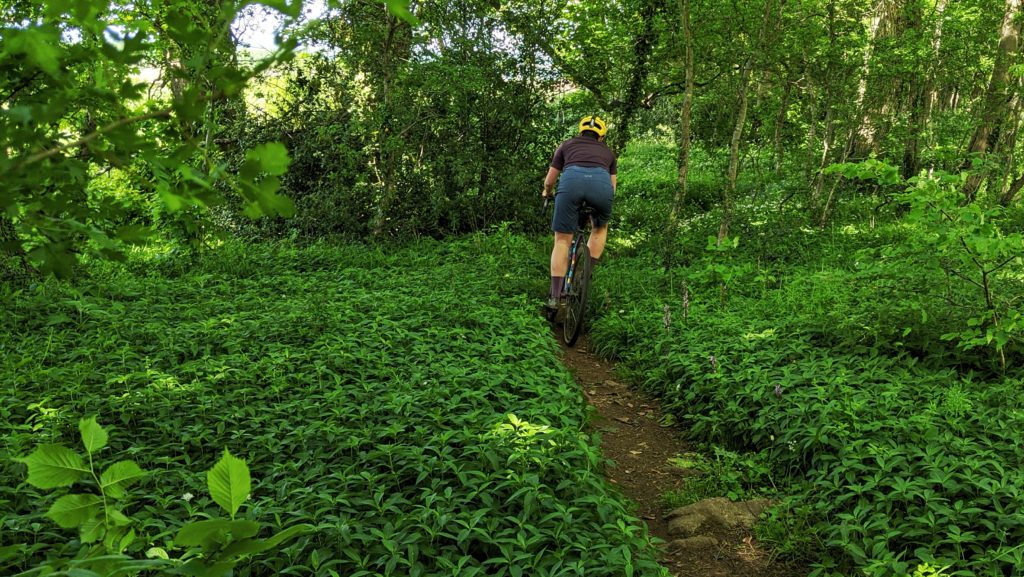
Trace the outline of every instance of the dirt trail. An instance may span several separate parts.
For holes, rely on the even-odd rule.
[[[701,531],[703,543],[691,541],[680,548],[679,535],[670,535],[670,523],[660,497],[667,491],[681,487],[685,481],[686,472],[670,464],[668,459],[690,450],[677,428],[660,426],[662,414],[657,401],[646,398],[619,381],[613,373],[614,365],[589,354],[587,342],[582,337],[575,348],[563,348],[563,359],[581,386],[588,402],[595,407],[598,416],[592,426],[601,434],[601,447],[604,455],[616,463],[608,469],[609,480],[622,488],[623,493],[638,505],[637,513],[647,524],[651,534],[663,540],[661,562],[677,577],[714,577],[723,576],[794,577],[808,573],[799,569],[772,562],[766,550],[755,542],[748,530],[723,527],[713,527]]]

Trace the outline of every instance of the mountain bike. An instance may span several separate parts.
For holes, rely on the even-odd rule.
[[[592,264],[586,240],[588,230],[592,222],[593,209],[584,203],[579,206],[579,221],[569,249],[568,265],[560,297],[566,303],[563,324],[563,337],[567,346],[574,346],[583,330],[592,268]],[[549,316],[548,321],[555,321],[556,313]],[[549,201],[545,197],[544,203],[545,211]]]

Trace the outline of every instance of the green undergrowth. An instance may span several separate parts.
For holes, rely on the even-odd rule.
[[[655,250],[620,245],[597,271],[591,338],[597,353],[620,361],[620,370],[663,401],[663,406],[697,441],[765,464],[749,472],[788,497],[769,513],[757,534],[785,555],[812,560],[813,575],[909,575],[922,564],[946,569],[947,575],[994,576],[1024,573],[1024,454],[1020,450],[1020,432],[1024,427],[1024,395],[1019,332],[1002,347],[990,337],[961,337],[974,329],[979,291],[919,259],[932,240],[900,219],[888,218],[854,227],[840,223],[823,230],[806,228],[798,214],[769,205],[745,205],[737,218],[739,239],[718,249],[706,239],[718,226],[714,213],[691,217],[680,243],[683,265],[666,271]],[[679,502],[743,487],[720,472],[702,477],[714,487],[692,487],[689,495],[668,495]],[[992,276],[1008,302],[1021,293],[1020,266],[1015,264]]]
[[[112,431],[103,462],[129,458],[151,472],[123,506],[137,524],[122,552],[138,558],[153,547],[178,555],[174,537],[182,525],[216,513],[200,472],[210,468],[225,449],[245,459],[252,474],[251,497],[238,514],[276,529],[311,524],[316,530],[238,565],[235,575],[531,575],[662,575],[643,525],[630,514],[626,502],[602,477],[603,460],[585,430],[586,408],[529,293],[543,290],[543,265],[523,256],[537,251],[533,242],[500,232],[441,243],[427,241],[388,251],[362,246],[224,245],[193,262],[157,255],[135,257],[125,266],[93,265],[76,285],[49,282],[3,293],[0,342],[0,573],[18,573],[46,560],[55,566],[84,552],[79,534],[58,528],[44,513],[58,493],[40,491],[27,483],[25,466],[14,461],[44,442],[76,446],[79,418],[95,414]]]
[[[770,470],[760,455],[755,453],[741,454],[716,446],[705,446],[694,452],[683,453],[670,459],[670,463],[686,474],[680,488],[671,490],[663,496],[663,503],[666,509],[673,509],[691,504],[710,498],[723,496],[735,501],[753,498],[764,495],[776,496],[776,491],[772,490]]]

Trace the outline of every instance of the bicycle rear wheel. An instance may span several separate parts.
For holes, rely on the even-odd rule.
[[[576,253],[576,264],[572,267],[573,271],[572,279],[569,284],[570,288],[566,296],[566,308],[565,321],[563,325],[563,336],[567,346],[574,346],[583,329],[591,271],[591,262],[588,247],[582,242]]]

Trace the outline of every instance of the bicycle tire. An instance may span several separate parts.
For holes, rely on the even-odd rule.
[[[582,244],[577,250],[576,264],[573,268],[573,276],[570,286],[570,290],[566,296],[566,308],[565,321],[563,325],[563,337],[567,346],[574,346],[582,332],[584,323],[592,264],[590,258],[588,246]]]

